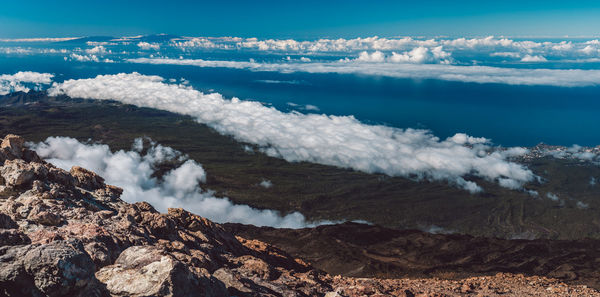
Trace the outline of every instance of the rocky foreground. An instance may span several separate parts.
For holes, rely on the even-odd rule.
[[[128,204],[120,199],[121,189],[105,184],[101,177],[83,168],[74,167],[68,172],[43,161],[32,151],[24,147],[24,139],[9,134],[2,141],[0,148],[0,209],[0,296],[329,296],[538,296],[600,296],[596,290],[583,286],[568,285],[553,279],[509,274],[453,280],[427,279],[383,279],[330,276],[264,242],[236,237],[219,225],[181,209],[171,209],[165,214],[160,213],[147,203]]]

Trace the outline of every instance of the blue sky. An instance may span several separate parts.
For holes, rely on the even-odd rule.
[[[21,0],[17,1],[2,1],[0,12],[0,38],[83,36],[81,35],[121,35],[164,33],[199,36],[230,36],[272,38],[348,37],[377,35],[382,36],[434,36],[438,35],[455,36],[481,36],[490,35],[521,36],[600,36],[600,1],[471,1],[337,1],[280,1],[268,0],[246,1],[182,1],[178,0],[162,1],[151,0],[141,1],[73,1]]]

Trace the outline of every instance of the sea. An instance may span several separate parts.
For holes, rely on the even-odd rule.
[[[136,72],[176,80],[204,92],[218,92],[229,98],[258,101],[282,111],[334,115],[351,115],[364,123],[405,128],[427,129],[441,139],[460,133],[491,139],[492,143],[503,146],[531,146],[541,143],[570,146],[575,144],[585,146],[600,145],[600,85],[568,86],[538,85],[519,85],[499,83],[480,83],[427,78],[402,78],[360,73],[319,73],[275,71],[263,71],[245,68],[219,67],[199,67],[192,65],[170,65],[131,63],[126,59],[139,57],[154,58],[159,57],[229,61],[246,61],[266,63],[301,59],[308,56],[312,61],[333,61],[355,57],[359,52],[312,54],[294,52],[204,48],[195,50],[186,50],[167,46],[167,41],[155,41],[161,48],[155,52],[141,48],[140,41],[118,42],[107,38],[89,39],[66,41],[6,41],[0,42],[0,74],[13,74],[20,71],[30,71],[54,74],[54,81],[59,82],[70,79],[91,78],[98,75]],[[490,58],[477,64],[503,68],[584,69],[600,69],[600,62],[549,62],[538,64],[500,61]]]

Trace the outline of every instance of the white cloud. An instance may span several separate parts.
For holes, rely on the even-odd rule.
[[[273,184],[270,180],[263,180],[258,184],[261,186],[265,188],[270,188],[274,185]]]
[[[289,106],[298,110],[312,111],[316,111],[315,112],[320,110],[318,106],[312,105],[311,104],[301,105],[291,102],[289,102],[285,103]]]
[[[589,204],[585,203],[581,201],[577,201],[576,203],[576,207],[581,209],[585,209],[589,208]]]
[[[93,55],[97,55],[102,56],[111,52],[111,51],[106,49],[104,46],[100,45],[99,45],[87,50],[86,48],[85,52],[88,54]]]
[[[73,52],[70,56],[71,59],[74,60],[81,62],[98,62],[101,60],[95,55],[81,55],[74,53]]]
[[[475,145],[467,146],[457,143],[451,139],[441,140],[434,136],[428,130],[401,129],[384,126],[363,124],[351,116],[332,116],[312,114],[285,113],[257,102],[234,99],[228,100],[218,93],[206,94],[195,90],[188,86],[164,83],[162,77],[133,74],[101,75],[91,79],[69,80],[55,85],[48,91],[50,95],[64,94],[74,98],[83,98],[117,100],[124,103],[170,111],[195,117],[198,122],[206,124],[225,135],[231,135],[240,141],[254,144],[269,156],[280,157],[290,162],[305,161],[353,169],[370,173],[383,173],[393,176],[401,176],[434,180],[445,180],[474,192],[482,190],[475,182],[464,180],[463,175],[474,175],[488,180],[501,181],[503,185],[508,185],[509,181],[520,184],[533,180],[534,176],[531,171],[518,164],[507,161],[503,154],[496,152],[490,153],[490,148],[477,140]]]
[[[84,144],[72,138],[62,137],[49,137],[46,141],[30,145],[42,158],[58,167],[68,170],[75,165],[89,169],[104,177],[107,183],[121,187],[124,191],[121,198],[130,203],[142,201],[147,201],[162,212],[166,212],[167,208],[184,208],[189,211],[217,222],[234,222],[264,226],[295,228],[311,226],[305,222],[304,216],[297,212],[282,216],[276,211],[255,209],[245,205],[233,204],[229,199],[214,197],[212,192],[201,189],[199,185],[206,181],[206,173],[201,165],[172,149],[152,142],[146,153],[142,154],[142,139],[136,140],[131,151],[121,150],[113,153],[107,145],[95,144]],[[158,165],[170,160],[178,160],[183,163],[165,174],[161,180],[152,176]]]
[[[27,71],[22,71],[11,75],[6,74],[0,75],[0,95],[5,95],[12,92],[22,91],[23,92],[29,92],[31,87],[37,90],[41,89],[42,85],[46,85],[52,83],[53,74],[46,73],[42,73]]]
[[[197,48],[206,49],[218,48],[219,46],[207,38],[201,37],[196,37],[183,41],[173,41],[172,44],[174,46],[183,49]],[[227,48],[227,46],[223,46],[223,48]]]
[[[600,85],[600,70],[562,69],[532,69],[479,66],[465,66],[434,64],[413,64],[378,62],[370,62],[347,60],[332,62],[291,63],[266,63],[238,61],[228,61],[193,59],[142,58],[126,60],[133,63],[183,65],[191,65],[201,67],[218,67],[240,69],[246,69],[252,71],[261,71],[289,73],[293,72],[324,73],[357,74],[384,76],[400,78],[431,79],[480,83],[496,83],[518,85],[544,85],[570,87]]]
[[[33,50],[29,48],[15,47],[0,47],[0,53],[5,54],[21,54],[19,55],[29,54],[33,53]]]
[[[318,111],[320,110],[319,107],[318,107],[314,105],[308,104],[304,106],[304,109],[308,111]]]
[[[457,133],[452,137],[447,140],[449,140],[455,143],[463,145],[466,144],[482,144],[490,142],[490,140],[482,137],[476,138],[478,137],[473,137],[463,133]]]
[[[552,49],[556,51],[568,51],[572,49],[573,47],[573,43],[569,41],[570,42],[564,41],[562,41],[559,43],[551,46]]]
[[[418,64],[427,63],[436,63],[447,64],[451,63],[450,54],[444,51],[441,46],[431,49],[423,47],[418,47],[408,51],[399,54],[395,52],[391,52],[391,56],[386,56],[382,51],[375,51],[370,53],[366,51],[362,51],[357,58],[352,60],[348,59],[342,59],[343,62],[349,62],[353,61],[362,62],[375,62],[380,63],[384,62],[399,63],[414,63]]]
[[[577,145],[573,145],[570,147],[555,146],[547,147],[543,148],[540,152],[543,156],[551,156],[555,158],[564,159],[575,159],[579,160],[583,162],[589,162],[600,165],[600,147],[584,147]]]
[[[356,57],[356,61],[367,62],[383,62],[385,61],[385,57],[383,53],[381,51],[377,51],[370,53],[363,51],[363,53],[362,51],[357,59]]]
[[[294,80],[255,80],[255,82],[257,82],[269,84],[287,84],[296,85],[304,83],[302,81]]]
[[[559,201],[560,199],[556,194],[549,192],[546,195],[546,197],[554,201]]]
[[[531,55],[526,55],[520,60],[523,62],[547,62],[547,60],[545,57],[538,55],[533,56]]]
[[[539,192],[534,190],[525,190],[525,192],[531,196],[536,197],[540,196],[539,195]]]
[[[490,56],[495,57],[501,57],[516,58],[520,58],[521,56],[521,54],[520,53],[512,52],[494,52],[490,54]]]
[[[596,47],[591,45],[588,45],[582,49],[581,48],[581,52],[587,55],[597,55],[599,52],[600,54],[600,49]]]
[[[441,46],[430,49],[423,47],[417,47],[410,51],[405,52],[401,54],[397,54],[396,52],[393,52],[391,58],[390,56],[389,61],[399,63],[437,63],[448,64],[451,62],[450,57],[450,53],[444,51]]]
[[[73,53],[69,56],[71,60],[82,62],[95,62],[110,63],[114,63],[114,60],[108,59],[109,58],[101,59],[95,55],[81,55],[74,53]],[[66,58],[65,56],[65,60],[68,60],[67,56]]]
[[[154,50],[158,50],[160,49],[160,45],[156,43],[140,42],[136,45],[139,47],[144,50],[150,50],[150,49]]]
[[[521,147],[512,147],[500,152],[501,154],[507,157],[512,157],[521,156],[526,154],[530,152],[528,149]]]

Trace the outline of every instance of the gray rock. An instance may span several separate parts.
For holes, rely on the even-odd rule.
[[[33,222],[44,225],[51,226],[55,226],[61,224],[62,220],[61,216],[45,209],[46,208],[39,205],[35,205],[31,210],[28,215],[27,219]]]
[[[85,289],[94,280],[95,265],[80,243],[76,241],[56,241],[49,244],[39,246],[29,251],[22,260],[26,272],[33,277],[34,285],[41,291],[50,296],[61,296],[72,295]]]
[[[0,149],[1,149],[14,156],[14,157],[21,158],[22,156],[23,146],[24,142],[25,142],[23,138],[19,136],[11,134],[7,135],[6,135],[0,144]]]
[[[0,174],[3,178],[6,185],[11,186],[18,186],[26,184],[32,181],[35,175],[33,166],[26,162],[17,158],[16,160],[11,160],[5,161],[4,166],[0,167]]]
[[[29,245],[12,247],[4,250],[4,254],[0,258],[0,287],[5,288],[4,294],[8,296],[78,296],[89,289],[96,283],[94,277],[95,265],[83,249],[80,243],[76,241],[55,241],[44,245]]]
[[[113,295],[126,296],[228,296],[225,288],[221,283],[212,278],[208,274],[194,273],[188,269],[184,263],[180,262],[160,249],[152,246],[134,246],[123,251],[114,264],[100,269],[95,275]]]

